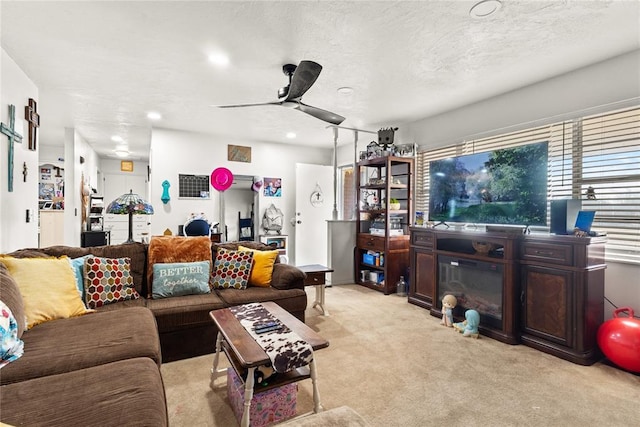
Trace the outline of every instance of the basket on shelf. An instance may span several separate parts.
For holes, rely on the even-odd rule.
[[[472,245],[475,251],[480,254],[485,255],[494,250],[498,247],[496,244],[487,242],[479,241],[472,241]]]

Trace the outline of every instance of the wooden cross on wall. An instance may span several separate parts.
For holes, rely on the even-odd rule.
[[[37,129],[40,125],[40,117],[37,111],[37,104],[35,100],[29,97],[29,105],[25,106],[25,118],[27,121],[29,126],[28,137],[28,148],[33,151],[36,150],[37,138]]]
[[[22,143],[22,136],[15,131],[15,105],[9,105],[9,126],[7,127],[4,123],[0,123],[0,132],[8,137],[9,144],[8,151],[8,191],[13,192],[13,169],[14,164],[13,160],[14,154],[14,142]]]

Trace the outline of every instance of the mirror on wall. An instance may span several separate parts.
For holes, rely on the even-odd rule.
[[[255,177],[251,175],[234,175],[233,184],[226,191],[219,192],[220,204],[220,218],[219,231],[221,234],[221,240],[226,241],[251,240],[257,240],[258,236],[258,223],[257,214],[259,211],[259,192],[253,190],[252,186],[255,181]]]

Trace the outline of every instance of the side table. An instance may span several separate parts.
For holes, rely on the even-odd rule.
[[[329,312],[325,307],[325,301],[326,273],[334,272],[334,269],[318,264],[310,264],[312,265],[295,266],[299,269],[306,273],[307,276],[304,282],[304,286],[315,286],[315,300],[312,307],[314,308],[319,307],[324,316],[329,316]]]

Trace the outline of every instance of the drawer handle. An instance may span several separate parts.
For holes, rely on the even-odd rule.
[[[552,256],[555,253],[552,251],[545,251],[537,250],[535,251],[536,255]]]
[[[318,282],[319,280],[319,279],[314,277],[312,280],[315,282]]]

